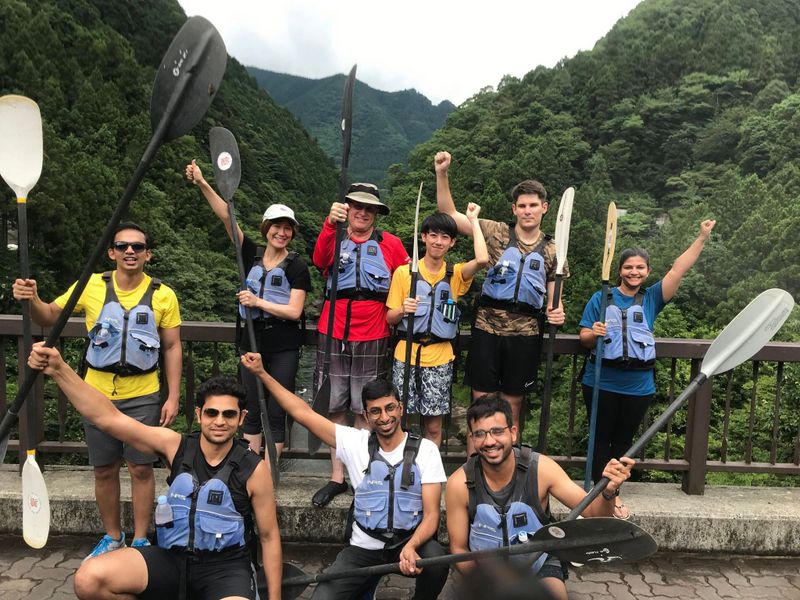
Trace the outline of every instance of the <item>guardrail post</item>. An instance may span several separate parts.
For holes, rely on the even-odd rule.
[[[711,381],[707,380],[690,400],[687,418],[687,424],[685,448],[685,458],[689,463],[689,470],[683,473],[682,486],[684,493],[692,495],[704,495],[708,448],[708,439],[710,420],[712,389]]]

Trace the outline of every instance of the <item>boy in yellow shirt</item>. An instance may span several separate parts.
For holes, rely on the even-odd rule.
[[[488,264],[488,252],[478,221],[480,206],[470,202],[466,215],[472,225],[475,258],[468,262],[448,266],[443,258],[456,242],[457,226],[452,216],[437,212],[423,220],[421,239],[425,246],[425,254],[418,264],[419,274],[415,294],[411,297],[411,274],[409,265],[400,266],[393,274],[387,301],[387,321],[389,325],[397,325],[402,337],[395,349],[393,364],[393,384],[401,390],[404,383],[406,346],[405,336],[409,314],[415,314],[412,350],[412,367],[409,384],[407,413],[421,415],[423,435],[440,447],[442,435],[442,416],[449,412],[450,389],[453,376],[454,356],[452,341],[458,334],[458,318],[460,314],[456,301],[469,290],[474,274]]]

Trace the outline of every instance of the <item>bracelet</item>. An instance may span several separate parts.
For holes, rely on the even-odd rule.
[[[609,501],[613,500],[617,497],[618,497],[620,493],[620,489],[618,487],[613,493],[609,494],[607,494],[605,490],[601,494],[603,498],[607,501]]]

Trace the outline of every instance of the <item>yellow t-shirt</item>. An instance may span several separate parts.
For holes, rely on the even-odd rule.
[[[113,373],[103,372],[88,368],[85,381],[112,400],[122,400],[159,392],[159,380],[157,371],[139,375],[127,376],[119,376]],[[87,331],[91,330],[101,311],[105,301],[106,291],[106,284],[102,277],[102,273],[95,273],[90,278],[75,308],[75,313],[85,312]],[[159,329],[167,329],[180,326],[181,320],[177,298],[173,290],[163,284],[153,293],[152,306],[155,316],[156,324]],[[128,291],[120,290],[114,277],[114,288],[120,303],[126,310],[136,306],[145,293],[152,278],[145,274],[142,282],[135,289]],[[59,307],[64,308],[75,285],[74,283],[65,293],[54,300]]]
[[[409,294],[411,283],[410,266],[406,264],[397,268],[393,274],[386,304],[389,309],[401,309],[404,300]],[[455,360],[451,342],[441,342],[422,347],[420,355],[420,367],[427,367],[441,366]],[[468,291],[473,279],[464,280],[462,276],[462,270],[465,263],[459,263],[454,266],[450,283],[452,300],[456,301]],[[423,260],[419,260],[419,276],[433,286],[446,276],[446,266],[444,263],[438,273],[432,274],[427,271]],[[398,343],[395,350],[394,358],[404,363],[406,342],[403,338]],[[416,354],[420,345],[412,342],[412,363],[415,364]]]

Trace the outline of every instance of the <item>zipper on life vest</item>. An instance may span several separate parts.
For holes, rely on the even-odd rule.
[[[193,490],[191,494],[191,502],[188,520],[189,532],[187,547],[188,551],[194,551],[195,530],[195,517],[198,497],[200,489],[196,482],[193,482]]]
[[[130,314],[130,310],[125,310],[123,317],[123,324],[121,345],[120,366],[126,365],[127,336],[128,332],[129,318]]]
[[[264,271],[263,277],[261,279],[261,284],[259,290],[259,298],[262,299],[264,298],[264,293],[266,282],[268,275],[268,271],[262,267]],[[257,314],[252,318],[261,318],[264,316],[261,310],[256,310]],[[251,310],[248,306],[247,310]]]
[[[356,291],[361,291],[360,263],[361,263],[361,252],[360,252],[362,244],[356,244],[355,249],[356,254],[355,277],[356,281],[355,288]]]
[[[502,532],[502,546],[504,547],[509,546],[508,527],[507,518],[507,508],[504,508],[500,513],[500,525]]]
[[[513,297],[512,302],[518,302],[518,295],[521,284],[526,257],[525,255],[521,255],[519,268],[515,285]]]
[[[627,309],[624,311],[620,310],[621,316],[621,326],[622,348],[622,359],[626,362],[629,358],[628,353],[627,324]]]
[[[387,532],[393,533],[394,498],[394,478],[396,470],[395,466],[389,466],[388,473],[386,479],[389,483],[389,502],[387,522]]]

